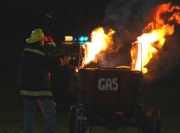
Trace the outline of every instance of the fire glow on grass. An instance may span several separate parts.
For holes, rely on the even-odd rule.
[[[160,5],[155,8],[154,17],[150,23],[143,29],[144,32],[145,33],[138,37],[137,38],[136,42],[134,42],[130,50],[131,58],[132,59],[131,66],[131,70],[137,70],[141,71],[145,74],[148,70],[145,67],[149,62],[152,57],[160,50],[165,42],[165,36],[168,35],[172,35],[174,31],[174,27],[175,23],[180,24],[180,7],[175,5],[176,6],[171,6],[171,2],[168,3]],[[91,42],[88,42],[81,47],[83,47],[85,52],[85,56],[81,66],[82,67],[92,61],[97,63],[97,59],[96,55],[100,53],[101,51],[105,51],[110,45],[113,45],[113,40],[112,36],[115,32],[114,30],[110,29],[109,33],[105,35],[104,29],[101,27],[94,30],[91,35]]]
[[[144,73],[146,73],[148,71],[145,67],[153,56],[158,52],[158,50],[162,48],[162,47],[165,42],[165,36],[168,35],[172,35],[174,31],[174,25],[175,23],[180,24],[180,7],[178,6],[171,6],[171,3],[166,3],[168,4],[164,4],[157,6],[154,16],[154,21],[148,24],[148,26],[143,30],[149,30],[148,32],[141,35],[142,36],[137,37],[137,41],[133,43],[133,45],[131,49],[132,65],[132,70],[140,70]],[[163,15],[165,15],[167,16],[163,18]]]

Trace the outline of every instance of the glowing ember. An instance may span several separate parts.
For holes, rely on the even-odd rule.
[[[163,4],[157,7],[156,9],[155,16],[153,22],[149,23],[147,27],[143,30],[146,31],[148,30],[148,32],[141,35],[142,36],[137,37],[137,41],[133,43],[133,45],[131,49],[132,67],[132,70],[139,70],[145,73],[147,72],[147,68],[145,68],[145,67],[153,56],[157,53],[159,49],[161,49],[163,45],[165,42],[165,36],[173,34],[174,30],[174,24],[176,23],[180,24],[180,7],[178,6],[171,6],[171,3],[166,3],[168,4]]]
[[[112,37],[112,36],[115,32],[114,30],[110,29],[111,30],[107,33],[109,34],[105,34],[104,29],[101,27],[96,29],[92,32],[91,37],[91,42],[87,42],[87,43],[83,45],[83,47],[85,51],[85,55],[82,65],[82,67],[92,61],[94,62],[98,62],[97,61],[96,55],[100,53],[101,51],[105,51],[107,48],[109,46],[113,44]]]

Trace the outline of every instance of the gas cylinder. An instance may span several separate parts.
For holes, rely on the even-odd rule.
[[[86,123],[87,121],[86,110],[85,110],[83,105],[81,105],[76,111],[76,133],[85,133],[86,131]]]

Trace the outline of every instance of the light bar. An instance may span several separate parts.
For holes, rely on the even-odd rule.
[[[85,43],[89,40],[89,37],[87,36],[76,36],[78,37],[70,36],[64,36],[64,40],[63,40],[62,44],[72,45],[73,44],[80,44],[81,45]]]

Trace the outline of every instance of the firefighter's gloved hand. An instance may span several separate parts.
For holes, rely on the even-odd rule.
[[[71,57],[67,56],[66,55],[63,59],[63,64],[66,65],[68,64],[71,59]]]

